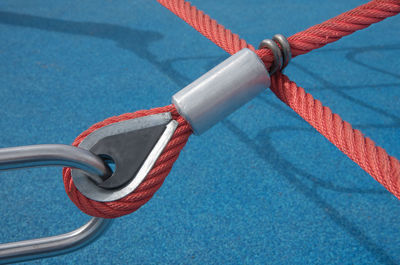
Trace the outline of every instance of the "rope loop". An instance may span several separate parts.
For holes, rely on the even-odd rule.
[[[292,36],[287,39],[282,35],[278,34],[274,36],[272,40],[265,40],[261,42],[259,50],[255,51],[268,69],[271,65],[270,75],[277,74],[272,77],[271,89],[280,100],[285,103],[333,144],[373,177],[400,200],[400,161],[393,157],[388,155],[385,150],[375,145],[373,141],[363,136],[361,132],[353,129],[349,124],[341,119],[337,114],[333,114],[329,108],[324,106],[280,72],[288,65],[291,58],[322,47],[354,32],[365,28],[386,18],[400,13],[400,0],[372,0],[372,1]],[[172,116],[179,124],[173,136],[142,184],[132,193],[118,201],[112,202],[100,202],[91,200],[82,195],[75,186],[71,177],[70,168],[64,168],[63,175],[64,183],[68,196],[82,211],[90,215],[106,218],[113,218],[128,214],[138,209],[151,198],[161,185],[171,169],[192,132],[190,125],[179,114],[173,105],[164,107],[124,114],[116,117],[112,117],[94,125],[77,137],[73,144],[76,146],[88,135],[99,128],[116,122],[164,112],[171,112]],[[234,34],[185,0],[156,0],[159,2],[220,47],[232,55],[244,48],[256,50],[236,34]]]
[[[350,158],[398,198],[400,199],[400,161],[390,155],[382,148],[376,146],[372,140],[363,136],[360,131],[352,129],[349,123],[342,120],[337,114],[333,114],[328,107],[323,106],[321,102],[315,99],[281,73],[277,72],[271,79],[271,89],[280,100],[286,104]],[[295,34],[288,38],[292,58],[301,55],[336,41],[359,30],[366,28],[373,24],[400,13],[400,0],[373,0],[333,18]],[[244,48],[254,49],[251,45],[211,18],[185,0],[156,0],[206,37],[229,53],[233,54]],[[268,69],[274,64],[282,71],[285,60],[290,60],[289,52],[285,58],[273,55],[272,49],[266,49],[262,48],[255,51]],[[281,53],[285,53],[286,44],[275,37],[275,45],[279,44],[282,49]],[[278,66],[280,62],[282,69]]]
[[[102,202],[93,200],[83,195],[76,187],[71,176],[71,168],[64,168],[63,173],[63,179],[66,192],[73,203],[86,214],[96,217],[107,218],[116,218],[134,212],[152,198],[155,193],[161,186],[169,173],[192,132],[190,125],[179,115],[174,105],[168,105],[168,106],[156,108],[148,110],[142,110],[132,113],[128,113],[118,116],[109,118],[101,122],[95,124],[78,136],[75,140],[72,145],[77,146],[90,134],[98,129],[114,123],[142,117],[166,112],[170,112],[174,120],[178,122],[178,126],[173,135],[152,168],[143,181],[132,193],[118,200],[109,202]]]

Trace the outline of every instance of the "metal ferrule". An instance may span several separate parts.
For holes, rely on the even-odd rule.
[[[172,98],[172,102],[175,106],[180,114],[189,122],[195,134],[201,134],[255,97],[261,92],[270,86],[270,78],[268,72],[260,58],[254,52],[249,49],[245,48],[230,57],[175,94]]]

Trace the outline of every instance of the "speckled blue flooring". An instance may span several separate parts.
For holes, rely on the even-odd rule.
[[[268,91],[257,98],[200,137],[192,137],[162,187],[151,201],[134,214],[115,220],[111,228],[97,241],[84,249],[62,256],[33,261],[26,264],[393,264],[400,263],[400,202],[332,145]],[[227,54],[156,2],[147,0],[125,1],[87,1],[1,0],[0,7],[0,147],[45,143],[71,143],[78,134],[94,123],[115,115],[169,104],[171,95],[228,56]],[[400,17],[394,17],[319,50],[294,59],[286,70],[287,75],[396,157],[400,158]],[[59,167],[0,172],[0,243],[66,232],[79,226],[89,219],[70,202],[65,193]],[[255,46],[263,39],[278,33],[288,36],[366,2],[358,0],[319,1],[195,0],[194,4]]]

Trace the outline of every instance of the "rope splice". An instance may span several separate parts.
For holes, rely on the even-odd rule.
[[[112,218],[128,214],[136,210],[150,199],[161,185],[192,131],[199,135],[268,88],[270,84],[270,78],[264,64],[254,52],[245,48],[227,59],[174,95],[172,101],[174,105],[149,111],[144,116],[126,115],[128,119],[116,117],[112,123],[106,122],[95,126],[78,138],[74,145],[86,149],[107,160],[115,162],[116,168],[109,178],[96,181],[81,171],[74,169],[64,169],[64,180],[68,195],[71,199],[81,210],[90,215],[98,217]]]
[[[361,132],[354,129],[337,115],[332,113],[329,108],[325,107],[284,75],[280,72],[291,58],[321,47],[352,33],[400,12],[400,2],[396,0],[374,0],[320,24],[298,33],[288,38],[287,43],[276,35],[268,49],[262,48],[258,50],[208,16],[185,0],[157,0],[163,5],[209,39],[229,53],[234,54],[245,48],[255,52],[262,61],[271,74],[271,89],[278,98],[285,103],[356,163],[371,175],[387,189],[400,199],[400,162],[395,158],[388,155],[382,148],[378,147],[369,139],[363,136]],[[126,114],[117,117],[113,117],[94,125],[78,137],[72,145],[77,145],[88,135],[99,128],[120,121],[165,112],[171,112],[173,118],[179,124],[174,134],[153,167],[140,185],[130,194],[116,201],[102,202],[91,200],[81,194],[77,189],[72,180],[69,167],[64,169],[64,182],[67,193],[71,199],[81,210],[90,215],[108,218],[113,218],[133,212],[147,202],[159,188],[168,174],[182,149],[193,131],[200,133],[215,122],[207,119],[205,124],[196,122],[196,116],[186,112],[181,105],[179,111],[174,104],[166,107]],[[286,48],[290,47],[291,53],[285,52]],[[272,53],[272,49],[277,52],[276,57]],[[275,63],[274,69],[269,69]],[[227,116],[228,112],[220,116]],[[176,94],[175,99],[180,99]]]

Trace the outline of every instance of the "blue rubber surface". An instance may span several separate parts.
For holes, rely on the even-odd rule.
[[[66,255],[28,262],[27,264],[400,264],[400,202],[268,91],[257,98],[200,137],[192,137],[162,187],[150,202],[135,213],[115,220],[111,227],[100,239],[83,249]],[[0,147],[47,143],[71,143],[78,134],[94,123],[115,115],[169,104],[171,95],[225,58],[227,54],[156,2],[147,0],[125,1],[87,1],[1,0],[0,5]],[[394,17],[311,53],[294,59],[287,69],[287,75],[396,157],[400,158],[400,58],[400,17]],[[0,172],[0,243],[68,232],[89,220],[70,202],[65,193],[60,168],[44,168]],[[289,36],[365,2],[357,0],[320,1],[194,0],[194,4],[255,46],[263,39],[279,33]]]

